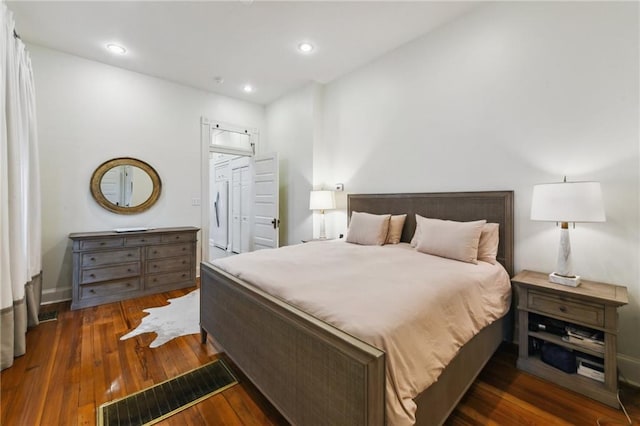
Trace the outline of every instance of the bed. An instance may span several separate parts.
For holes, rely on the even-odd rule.
[[[386,423],[385,404],[385,353],[373,346],[236,277],[213,265],[203,263],[201,267],[201,320],[202,340],[206,343],[207,333],[211,333],[227,354],[244,373],[292,424],[301,425],[310,424],[381,425]],[[482,219],[500,224],[500,241],[497,258],[509,274],[513,274],[513,193],[509,191],[414,194],[350,195],[348,199],[349,216],[355,211],[375,213],[408,214],[400,241],[409,242],[415,229],[414,212],[426,217],[464,221]],[[417,406],[415,417],[416,424],[442,424],[509,330],[509,321],[503,317],[483,329],[462,347],[435,382],[414,399]]]

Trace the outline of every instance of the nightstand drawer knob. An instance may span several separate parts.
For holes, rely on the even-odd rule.
[[[567,307],[565,306],[559,306],[559,310],[564,313],[568,312],[567,311]]]

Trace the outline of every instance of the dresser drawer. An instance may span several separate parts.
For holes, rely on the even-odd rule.
[[[145,279],[145,287],[146,289],[155,287],[159,287],[172,284],[181,283],[186,281],[193,280],[193,278],[190,270],[185,270],[187,271],[165,273],[165,274],[148,275]],[[192,283],[195,285],[195,282]]]
[[[140,263],[131,263],[129,264],[121,264],[121,265],[89,269],[84,269],[81,271],[80,284],[84,284],[117,279],[122,278],[138,276],[140,272]]]
[[[176,271],[189,270],[191,265],[191,260],[190,256],[181,256],[179,257],[167,258],[151,260],[147,261],[146,266],[146,273],[154,273]]]
[[[125,246],[134,246],[151,244],[155,244],[159,243],[161,239],[159,235],[137,235],[133,236],[126,236],[124,242]]]
[[[97,297],[112,296],[116,294],[122,294],[128,292],[140,290],[140,280],[137,278],[132,278],[130,279],[100,283],[101,284],[84,285],[80,286],[80,294],[79,296],[81,300]]]
[[[140,248],[133,248],[131,249],[85,253],[81,255],[82,259],[81,264],[83,268],[120,263],[138,261],[140,258]]]
[[[166,243],[173,242],[190,241],[194,241],[195,237],[195,232],[180,232],[178,233],[165,234],[161,236],[161,242]]]
[[[88,250],[102,248],[108,248],[123,247],[123,238],[103,238],[101,239],[89,239],[80,241],[80,250]]]
[[[148,247],[146,253],[146,259],[152,259],[170,257],[178,256],[191,253],[191,244],[172,244],[168,245],[161,245],[153,247]]]
[[[546,313],[565,320],[574,321],[595,326],[604,327],[604,305],[582,303],[575,300],[562,300],[556,297],[551,297],[547,295],[533,291],[529,291],[527,300],[528,308],[542,313]]]

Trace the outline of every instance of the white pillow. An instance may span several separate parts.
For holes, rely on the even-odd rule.
[[[417,221],[419,225],[420,232],[417,236],[417,250],[421,252],[457,260],[470,263],[477,264],[477,258],[479,241],[482,230],[487,221],[485,220],[470,222],[459,222],[425,218],[418,216]]]
[[[388,233],[386,239],[385,244],[397,244],[400,242],[405,221],[407,216],[405,213],[401,215],[392,215],[390,219]]]
[[[352,212],[351,221],[349,225],[346,242],[364,245],[384,245],[388,232],[391,214],[377,215],[366,213],[356,212]]]
[[[496,264],[496,260],[499,242],[499,224],[495,223],[486,223],[483,228],[480,237],[477,258],[480,261],[484,261],[492,264]]]
[[[420,219],[424,219],[424,217],[417,214],[415,214],[416,218],[416,226],[413,237],[412,238],[410,242],[411,247],[415,247],[417,246],[417,242],[419,238],[420,232]]]

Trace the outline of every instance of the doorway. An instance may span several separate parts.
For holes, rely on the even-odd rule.
[[[232,254],[244,253],[250,250],[250,239],[251,195],[252,191],[251,184],[250,157],[220,153],[211,151],[209,155],[210,204],[209,225],[209,261]]]
[[[218,258],[265,248],[278,247],[279,220],[278,215],[278,163],[276,154],[260,155],[255,154],[258,132],[210,121],[204,118],[201,121],[202,147],[202,257],[203,261],[212,261]]]

